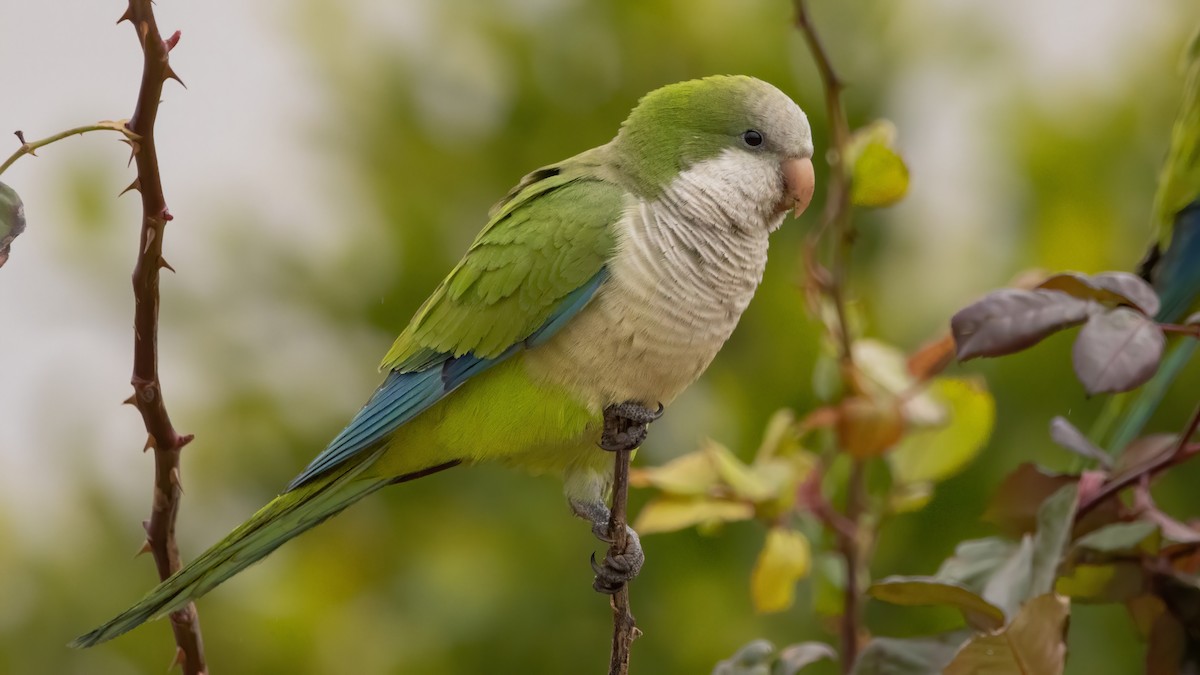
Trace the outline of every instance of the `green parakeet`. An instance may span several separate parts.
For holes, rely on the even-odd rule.
[[[604,410],[611,409],[640,430],[705,370],[734,329],[763,276],[770,233],[779,227],[788,210],[802,211],[814,191],[812,132],[803,110],[774,86],[746,76],[718,76],[669,85],[643,96],[611,142],[528,174],[498,203],[467,253],[416,313],[382,362],[387,378],[349,424],[282,493],[225,538],[115,618],[74,641],[74,646],[92,646],[186,605],[294,537],[381,488],[455,466],[495,460],[535,472],[561,474],[574,513],[591,521],[598,535],[606,529],[612,456],[601,449]],[[628,552],[597,567],[597,587],[614,588],[637,573],[643,557],[635,536]]]
[[[1200,31],[1192,39],[1184,58],[1185,83],[1179,112],[1173,128],[1169,150],[1160,175],[1154,214],[1154,234],[1150,248],[1139,273],[1152,283],[1161,300],[1161,308],[1155,318],[1161,322],[1178,322],[1195,309],[1200,293]],[[1157,374],[1131,399],[1118,396],[1102,415],[1101,428],[1107,427],[1110,420],[1119,420],[1105,446],[1115,453],[1123,448],[1139,434],[1165,395],[1167,390],[1195,351],[1197,340],[1185,337],[1174,346],[1160,365]],[[1128,413],[1120,414],[1128,406]]]

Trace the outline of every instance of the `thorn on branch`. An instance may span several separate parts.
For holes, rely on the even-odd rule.
[[[177,438],[176,449],[182,450],[182,449],[193,441],[195,437],[194,434],[185,434]]]
[[[126,21],[132,21],[132,14],[133,10],[132,5],[129,5],[123,13],[119,18],[116,23],[118,25]]]
[[[136,558],[144,554],[148,553],[152,551],[152,545],[148,539],[143,541],[143,543],[133,557]]]
[[[136,177],[129,185],[118,194],[118,197],[122,196],[128,192],[134,190],[140,191],[140,180]]]
[[[165,46],[167,51],[170,52],[178,43],[181,37],[181,31],[177,30],[163,42]]]
[[[123,400],[121,404],[124,405],[136,406],[136,393],[130,395],[127,399]]]
[[[159,264],[160,268],[169,270],[173,273],[177,272],[165,259],[160,257]]]
[[[27,145],[28,144],[25,138],[22,130],[17,130],[13,132],[18,139],[22,146]]]
[[[148,435],[145,443],[143,449],[143,453],[158,446],[157,443],[153,435]]]
[[[172,79],[178,82],[182,86],[186,89],[187,87],[186,83],[180,78],[170,65],[167,65],[164,70],[164,81],[168,79]]]

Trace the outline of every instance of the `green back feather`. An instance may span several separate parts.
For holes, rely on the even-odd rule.
[[[626,195],[609,168],[609,146],[603,146],[528,174],[492,211],[492,217],[463,258],[415,315],[383,360],[381,368],[408,372],[422,369],[440,354],[459,356],[469,352],[480,358],[494,358],[541,327],[561,300],[597,275],[615,247],[613,226],[626,206]]]

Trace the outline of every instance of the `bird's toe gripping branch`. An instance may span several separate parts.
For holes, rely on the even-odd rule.
[[[626,525],[626,536],[624,549],[615,551],[610,547],[603,561],[597,562],[594,552],[591,558],[591,566],[596,576],[593,582],[593,588],[598,592],[610,595],[615,593],[626,583],[638,575],[645,561],[645,556],[640,543],[640,538],[632,528]],[[571,501],[571,508],[576,515],[591,522],[594,537],[607,544],[612,544],[614,540],[609,531],[610,511],[606,505],[601,502],[585,502]]]
[[[664,406],[659,402],[656,410],[652,410],[636,402],[628,401],[623,403],[610,405],[604,411],[604,427],[599,446],[603,449],[611,452],[636,449],[647,437],[649,424],[663,415]]]

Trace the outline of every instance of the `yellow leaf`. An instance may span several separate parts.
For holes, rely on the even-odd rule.
[[[851,200],[856,206],[873,207],[882,207],[891,205],[903,198],[907,191],[909,179],[908,169],[903,160],[893,148],[896,129],[888,120],[878,120],[854,132],[847,151],[848,164],[851,168]]]
[[[754,516],[755,510],[752,504],[727,500],[666,495],[657,498],[647,503],[640,511],[633,528],[643,535],[654,533],[676,531],[690,527],[750,519]]]
[[[808,574],[811,563],[811,554],[809,542],[800,532],[781,527],[775,527],[770,530],[752,573],[751,582],[752,599],[756,611],[763,613],[783,611],[791,607],[794,601],[796,583]]]
[[[978,454],[991,434],[995,415],[995,401],[979,379],[938,378],[931,383],[930,392],[950,412],[946,424],[940,427],[915,430],[906,436],[888,458],[896,483],[939,482],[958,472]]]
[[[630,476],[630,484],[636,487],[654,487],[664,492],[679,495],[702,495],[708,493],[718,482],[719,478],[712,461],[705,451],[700,450],[682,455],[660,466],[633,470]]]
[[[703,450],[708,456],[718,476],[738,497],[754,502],[765,501],[773,496],[772,485],[756,474],[726,447],[714,441],[710,440],[705,443]]]

